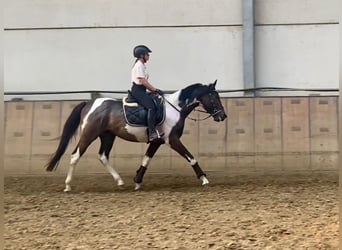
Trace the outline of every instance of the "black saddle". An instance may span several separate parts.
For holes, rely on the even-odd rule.
[[[147,109],[139,104],[135,98],[129,90],[128,93],[127,97],[123,98],[122,102],[124,114],[125,119],[127,123],[128,124],[132,126],[146,126],[148,125],[147,120]],[[165,117],[165,102],[163,97],[157,94],[153,93],[148,93],[152,98],[155,106],[156,114],[156,125],[160,125],[164,121]]]

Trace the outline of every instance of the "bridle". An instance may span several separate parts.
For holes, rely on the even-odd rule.
[[[216,111],[211,114],[206,111],[195,109],[193,110],[197,112],[205,113],[209,114],[207,117],[199,119],[192,118],[190,117],[186,117],[188,118],[195,121],[203,121],[209,118],[214,116],[223,110],[221,109],[220,109]]]
[[[214,116],[223,110],[221,109],[223,108],[217,109],[215,106],[213,113],[209,113],[209,112],[197,109],[194,109],[194,111],[201,112],[201,113],[205,113],[210,114],[204,118],[198,119],[187,116],[186,118],[197,122],[198,121],[203,121],[209,119],[209,118]],[[177,111],[180,113],[182,111],[180,110],[170,102],[163,96],[164,100],[172,107]],[[210,103],[213,104],[214,104],[214,101],[212,97],[211,99],[212,93],[212,91],[208,93],[208,94],[210,98]],[[187,105],[186,107],[188,107],[193,104],[189,104],[191,105]]]

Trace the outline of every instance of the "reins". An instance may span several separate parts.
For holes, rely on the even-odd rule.
[[[221,111],[222,110],[219,110],[213,113],[214,114],[209,114],[207,117],[199,119],[193,118],[188,116],[185,118],[187,118],[196,122],[199,121],[203,121],[215,115]],[[170,107],[172,107],[177,111],[180,113],[181,111],[175,106],[164,97],[163,97],[166,102],[172,106]],[[205,113],[209,113],[208,112],[201,110],[194,109],[194,111]]]

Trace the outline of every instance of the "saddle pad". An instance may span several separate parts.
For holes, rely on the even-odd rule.
[[[147,128],[147,110],[145,107],[141,106],[136,102],[132,102],[131,99],[128,103],[127,101],[127,97],[124,97],[122,101],[124,116],[127,123],[128,124],[132,126],[146,126]],[[156,125],[158,125],[162,124],[165,119],[165,109],[164,100],[157,100],[157,102],[155,102],[156,110]],[[164,98],[159,98],[162,99]]]

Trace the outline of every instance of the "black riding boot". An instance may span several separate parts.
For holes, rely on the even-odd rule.
[[[161,138],[158,132],[156,131],[155,126],[156,119],[155,118],[155,114],[154,110],[150,109],[148,109],[147,118],[148,127],[148,131],[149,141],[152,141],[156,139]]]

